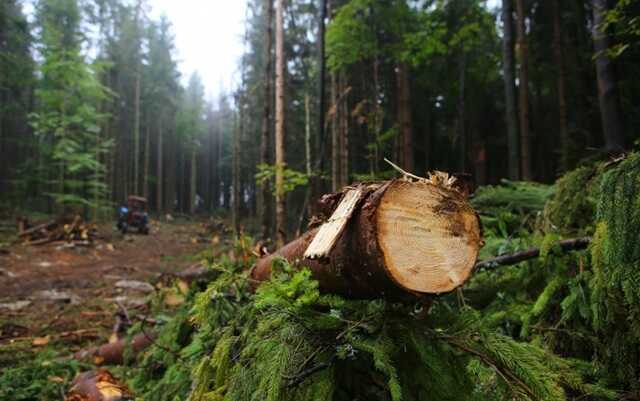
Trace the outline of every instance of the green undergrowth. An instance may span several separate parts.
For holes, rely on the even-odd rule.
[[[0,400],[25,401],[37,400],[42,401],[57,401],[62,399],[62,395],[65,393],[74,377],[81,371],[89,369],[90,366],[71,359],[50,347],[36,353],[32,352],[18,352],[13,355],[14,363],[0,366]]]
[[[216,273],[218,278],[207,284],[193,285],[188,295],[170,286],[159,291],[151,306],[156,328],[137,324],[129,335],[157,329],[159,335],[152,347],[136,357],[127,353],[127,366],[113,372],[126,379],[140,401],[191,401],[422,400],[640,400],[640,156],[631,153],[624,161],[586,165],[566,174],[552,186],[516,182],[481,189],[473,202],[482,219],[485,243],[480,259],[537,247],[541,256],[511,266],[489,267],[476,272],[463,288],[451,294],[411,304],[383,300],[353,300],[321,293],[308,270],[293,270],[284,260],[275,262],[272,279],[253,292],[247,271],[254,261],[249,237],[238,240],[234,257],[201,255]],[[0,373],[0,399],[6,398],[7,388],[23,392],[9,399],[51,399],[81,366],[49,364],[57,358],[43,357]],[[591,247],[566,253],[557,245],[560,240],[593,235]],[[168,311],[166,296],[183,296],[183,302]],[[33,398],[39,391],[45,396]]]
[[[634,153],[621,162],[585,165],[565,175],[552,186],[511,182],[479,190],[473,202],[482,219],[485,243],[481,259],[534,247],[541,248],[540,256],[513,266],[493,267],[477,272],[462,290],[415,306],[383,300],[352,300],[320,293],[308,270],[294,271],[284,261],[278,261],[271,281],[260,286],[256,293],[250,291],[245,269],[252,261],[213,261],[221,276],[192,298],[163,329],[157,344],[141,356],[130,372],[130,382],[141,400],[177,401],[330,400],[570,400],[639,399],[640,333],[640,236],[640,158]],[[560,240],[588,235],[594,236],[590,248],[566,253],[557,245]]]
[[[260,286],[255,294],[249,291],[247,278],[240,264],[217,265],[222,275],[179,313],[162,331],[156,345],[141,357],[130,383],[141,399],[206,401],[215,400],[428,400],[565,400],[576,394],[612,398],[614,394],[591,379],[585,364],[556,356],[537,344],[517,341],[502,330],[497,321],[464,304],[454,295],[440,299],[428,308],[379,300],[349,300],[333,295],[320,294],[317,283],[308,270],[294,271],[283,261],[277,261],[271,281]]]
[[[541,256],[514,266],[490,268],[476,273],[464,291],[469,303],[479,310],[486,319],[494,320],[503,332],[517,340],[540,345],[565,358],[589,362],[589,375],[606,387],[619,390],[620,399],[640,400],[640,292],[640,157],[633,152],[622,162],[589,164],[570,172],[556,182],[554,194],[546,204],[542,213],[528,214],[535,224],[522,228],[502,229],[497,225],[484,230],[487,246],[483,251],[483,259],[533,246],[541,248]],[[557,245],[559,240],[593,235],[592,244],[588,249],[563,253]]]

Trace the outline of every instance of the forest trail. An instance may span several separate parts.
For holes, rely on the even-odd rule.
[[[8,254],[0,255],[0,344],[18,340],[73,333],[96,325],[107,330],[112,326],[118,303],[128,309],[144,309],[147,294],[155,289],[146,283],[156,281],[164,274],[176,273],[197,263],[198,255],[208,247],[201,235],[202,222],[195,220],[174,222],[152,222],[151,235],[121,235],[109,223],[100,227],[101,239],[90,247],[65,248],[59,242],[41,246],[16,245],[10,248]],[[91,332],[89,337],[97,337],[105,333]]]

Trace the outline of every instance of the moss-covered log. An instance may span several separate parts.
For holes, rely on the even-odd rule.
[[[408,295],[435,294],[448,292],[463,284],[469,277],[476,261],[481,242],[480,224],[477,215],[463,194],[446,182],[395,180],[377,184],[362,184],[354,188],[362,191],[362,195],[342,233],[337,238],[327,257],[313,260],[304,259],[305,252],[320,229],[312,230],[272,254],[259,260],[252,271],[252,278],[258,282],[266,280],[271,276],[272,263],[276,257],[282,257],[299,266],[309,267],[323,292],[335,293],[354,298],[396,297]],[[338,217],[334,214],[329,222]]]

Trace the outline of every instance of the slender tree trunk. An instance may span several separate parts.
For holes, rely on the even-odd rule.
[[[278,246],[284,245],[286,238],[285,194],[284,189],[285,149],[284,145],[285,131],[285,70],[284,37],[284,8],[285,0],[277,0],[276,27],[276,122],[275,143],[276,165],[276,242]]]
[[[398,93],[398,120],[400,131],[400,163],[404,170],[411,172],[415,170],[414,162],[413,129],[411,107],[411,96],[409,74],[409,68],[407,64],[403,62],[398,64],[396,68],[396,73]]]
[[[466,119],[466,112],[465,108],[466,106],[465,100],[466,86],[466,54],[463,49],[460,49],[459,74],[458,112],[458,132],[460,143],[460,172],[467,172],[467,144]]]
[[[317,156],[319,160],[319,169],[321,173],[324,169],[325,151],[324,145],[326,144],[325,127],[325,91],[326,69],[326,61],[325,36],[326,28],[325,24],[327,17],[327,0],[320,0],[320,16],[318,36],[319,56],[319,71],[318,94],[318,135],[316,141],[318,145],[317,152]]]
[[[272,27],[274,10],[273,5],[273,0],[264,0],[263,8],[266,20],[265,23],[265,42],[263,51],[264,65],[264,75],[263,79],[264,91],[264,97],[260,149],[260,163],[266,165],[270,163],[269,152],[269,142],[271,122],[272,80],[272,59],[273,37],[273,31]],[[269,237],[270,208],[269,207],[271,196],[269,189],[268,183],[263,182],[257,192],[257,198],[259,220],[261,227],[261,235],[264,240]]]
[[[194,214],[196,211],[196,206],[197,182],[197,151],[195,145],[193,145],[193,149],[191,151],[190,176],[189,208],[191,214]]]
[[[339,146],[340,170],[340,187],[346,186],[349,182],[349,128],[349,115],[348,98],[346,97],[339,102],[340,115],[340,137],[339,135],[340,142]],[[346,73],[342,72],[340,75],[341,83],[340,85],[341,89],[341,93],[346,93],[348,84]]]
[[[134,143],[133,166],[134,166],[133,173],[133,191],[137,196],[139,193],[139,170],[140,162],[139,158],[140,152],[140,75],[139,71],[136,71],[135,93],[134,98]]]
[[[307,176],[311,176],[312,172],[312,165],[311,142],[311,132],[310,109],[310,98],[309,94],[305,94],[305,160],[306,172]]]
[[[505,90],[506,115],[507,131],[508,153],[508,162],[509,178],[512,180],[520,180],[520,160],[519,155],[518,120],[516,108],[515,69],[514,44],[513,31],[513,13],[512,0],[502,0],[503,40],[503,75]]]
[[[606,0],[592,0],[593,14],[593,36],[598,87],[598,93],[604,138],[605,142],[606,150],[611,153],[616,154],[623,152],[625,148],[625,144],[618,99],[617,94],[617,85],[612,62],[607,52],[609,49],[609,40],[607,34],[602,29],[602,25],[605,19],[605,15],[608,9]]]
[[[150,161],[150,146],[151,148],[150,139],[150,125],[149,121],[146,121],[145,138],[144,171],[143,192],[145,198],[149,199],[150,192],[149,191],[149,183]]]
[[[340,160],[339,156],[340,152],[338,121],[339,108],[338,101],[338,81],[335,73],[331,73],[331,119],[331,145],[332,153],[331,151],[332,171],[332,191],[337,192],[340,188],[340,175],[339,171],[340,167]]]
[[[564,53],[564,43],[562,25],[562,13],[560,4],[560,0],[552,0],[553,12],[554,42],[554,56],[557,69],[557,91],[559,111],[559,117],[561,144],[561,152],[560,167],[563,172],[569,170],[570,142],[568,122],[568,113],[566,87],[567,74]]]
[[[140,14],[142,10],[142,4],[143,0],[138,0],[136,4],[135,19],[136,39],[136,51],[135,80],[134,107],[134,140],[133,169],[133,191],[137,196],[140,191],[140,145],[141,95],[141,32],[139,31],[140,21]]]
[[[528,47],[526,33],[524,0],[516,0],[517,10],[517,45],[520,64],[519,75],[519,101],[520,123],[520,140],[521,150],[522,178],[525,180],[533,180],[532,163],[531,136],[529,110],[529,94],[528,85],[529,81],[528,66]]]
[[[240,232],[239,216],[240,212],[241,191],[240,188],[240,138],[243,128],[243,118],[242,111],[240,111],[237,120],[236,128],[234,131],[233,139],[232,158],[232,223],[236,236],[239,236]],[[242,110],[243,105],[241,99],[238,103],[238,108]]]
[[[164,164],[163,155],[163,129],[161,120],[159,120],[158,129],[157,157],[156,178],[156,208],[159,213],[164,210],[163,183],[164,178],[163,173],[163,162]]]

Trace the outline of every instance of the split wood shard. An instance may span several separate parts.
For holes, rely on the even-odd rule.
[[[326,258],[333,249],[337,241],[343,233],[345,228],[363,195],[363,190],[359,188],[348,190],[344,195],[342,200],[330,218],[323,224],[304,254],[304,258],[311,259]]]

